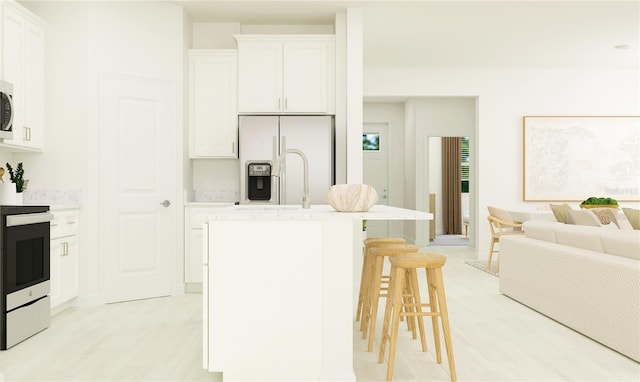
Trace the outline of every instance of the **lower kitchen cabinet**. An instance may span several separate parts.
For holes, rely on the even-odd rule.
[[[79,295],[79,248],[78,229],[79,209],[55,210],[51,211],[55,217],[51,223],[50,259],[51,307],[52,310],[62,310],[68,303]]]
[[[187,291],[192,291],[199,290],[200,285],[203,281],[203,226],[207,219],[208,214],[214,209],[233,205],[233,203],[218,203],[205,207],[201,205],[195,206],[185,206],[185,248],[184,279],[187,286]],[[195,284],[199,286],[194,288]]]

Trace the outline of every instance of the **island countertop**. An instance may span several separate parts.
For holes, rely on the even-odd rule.
[[[430,213],[383,205],[375,205],[365,212],[339,212],[329,205],[313,205],[308,209],[304,209],[299,205],[265,205],[237,205],[219,208],[216,209],[207,214],[208,218],[212,220],[325,220],[360,220],[364,219],[371,220],[432,220],[434,216]]]

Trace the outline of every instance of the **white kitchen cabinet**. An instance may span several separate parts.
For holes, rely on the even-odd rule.
[[[2,141],[4,147],[18,151],[42,151],[44,144],[44,22],[32,13],[16,3],[4,1],[2,5],[2,79],[13,84],[14,118],[13,125],[14,139]]]
[[[238,45],[238,113],[300,113],[331,114],[335,113],[335,35],[235,35]]]
[[[58,310],[62,308],[69,302],[79,295],[79,244],[78,233],[79,209],[67,209],[65,210],[52,210],[54,217],[51,223],[50,262],[51,304],[51,309]]]
[[[203,227],[207,220],[208,215],[217,208],[220,208],[233,205],[231,202],[227,203],[220,202],[214,205],[204,206],[200,205],[196,206],[185,206],[185,249],[184,276],[186,285],[203,282]]]
[[[189,99],[190,111],[190,147],[189,154],[190,158],[237,158],[237,50],[189,50],[190,73],[190,95]]]

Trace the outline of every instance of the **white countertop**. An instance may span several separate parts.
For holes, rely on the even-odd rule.
[[[329,205],[313,205],[308,209],[304,209],[299,205],[238,205],[220,208],[217,208],[207,215],[210,220],[335,220],[361,220],[365,219],[370,220],[432,220],[434,216],[430,213],[389,206],[379,205],[373,206],[368,212],[337,212],[334,208]]]
[[[55,205],[50,205],[50,210],[54,211],[57,210],[64,210],[75,209],[79,209],[80,207],[79,205],[71,204],[53,204]]]
[[[232,206],[236,203],[231,201],[225,202],[212,202],[206,201],[208,202],[187,202],[183,204],[187,207],[215,207],[228,206]]]

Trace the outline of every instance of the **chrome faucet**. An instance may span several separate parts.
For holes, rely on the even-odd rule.
[[[302,158],[303,164],[304,178],[303,189],[303,193],[302,208],[306,209],[310,209],[310,201],[308,181],[308,160],[305,154],[301,150],[295,149],[287,149],[281,153],[281,155],[277,158],[275,163],[272,169],[271,175],[279,178],[281,174],[282,161],[287,154],[294,153],[298,155]]]

